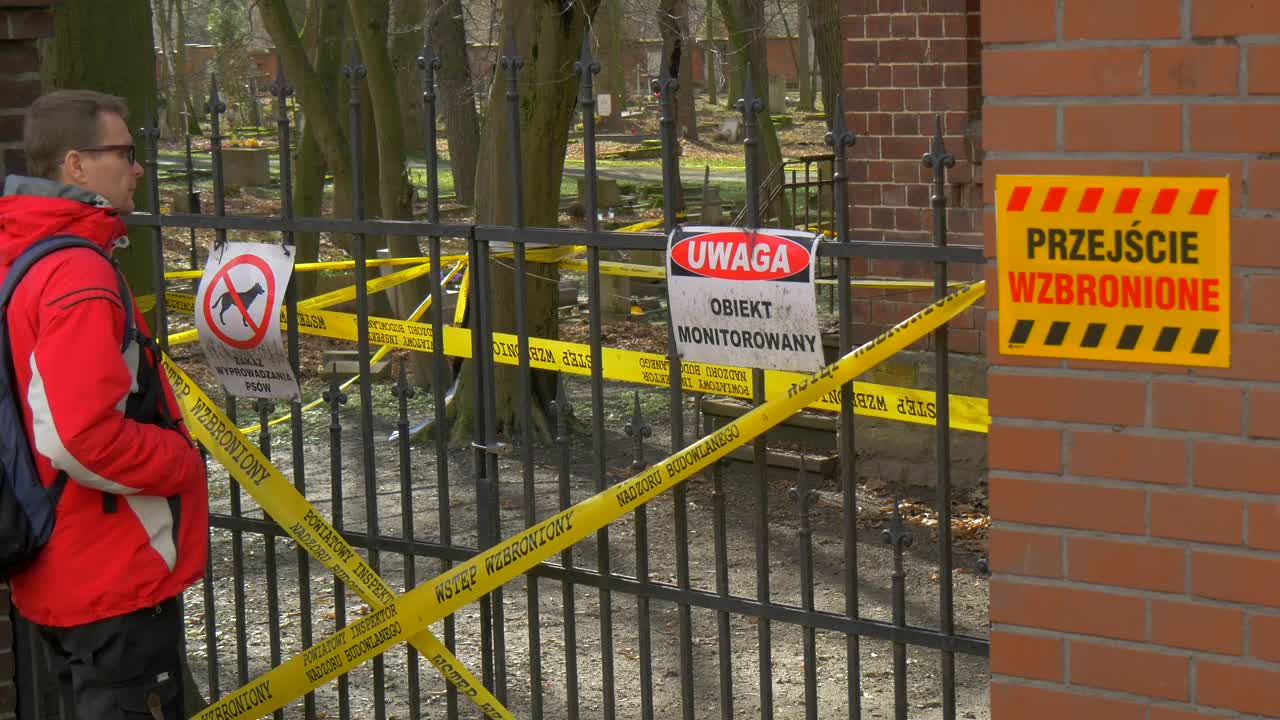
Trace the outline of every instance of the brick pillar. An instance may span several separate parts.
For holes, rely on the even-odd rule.
[[[0,0],[0,179],[7,174],[25,172],[26,166],[21,150],[23,111],[41,92],[35,39],[50,36],[53,31],[53,7],[58,0]],[[8,587],[0,583],[0,720],[12,718],[16,711],[17,700],[14,679],[15,667]]]
[[[1217,369],[1011,358],[989,343],[991,563],[992,718],[1089,717],[1177,720],[1206,717],[1280,717],[1280,216],[1280,73],[1280,3],[1269,0],[983,0],[982,15],[986,203],[998,173],[1230,176],[1232,191],[1232,367]],[[993,310],[998,269],[988,266],[988,307]],[[988,247],[994,252],[994,214],[989,204],[985,218]]]
[[[958,161],[949,173],[948,200],[949,243],[978,245],[981,241],[982,173],[979,15],[978,0],[840,0],[844,46],[844,104],[848,126],[858,137],[848,165],[851,227],[856,238],[880,238],[892,241],[931,242],[931,172],[920,161],[927,151],[940,116],[948,149]],[[918,311],[933,298],[930,291],[908,294],[858,289],[855,293],[855,343],[867,340]],[[928,263],[860,259],[853,262],[854,275],[932,280],[935,267]],[[950,350],[961,353],[982,353],[983,329],[978,313],[967,312],[952,324]],[[980,280],[980,267],[953,266],[951,280]]]

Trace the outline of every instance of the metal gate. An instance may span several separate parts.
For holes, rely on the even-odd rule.
[[[318,411],[291,406],[286,431],[269,422],[286,409],[226,398],[227,413],[243,425],[256,422],[260,449],[294,477],[294,484],[392,585],[407,589],[686,444],[716,423],[699,397],[682,391],[680,359],[668,355],[669,386],[659,390],[624,388],[603,378],[602,252],[665,250],[664,234],[600,231],[596,198],[594,63],[587,42],[578,66],[585,169],[584,228],[522,228],[518,73],[523,62],[508,52],[499,62],[507,93],[513,153],[509,192],[516,224],[507,228],[441,221],[436,138],[435,55],[428,39],[422,55],[427,221],[384,221],[363,217],[360,143],[352,143],[354,218],[295,218],[291,198],[289,86],[276,81],[280,217],[227,216],[220,100],[215,82],[210,99],[213,214],[161,214],[156,129],[148,117],[146,162],[153,212],[129,217],[130,225],[153,228],[159,260],[165,231],[190,235],[195,268],[196,232],[212,230],[217,243],[244,233],[267,234],[290,246],[295,232],[350,233],[355,264],[358,384],[349,396],[334,378]],[[985,717],[987,643],[982,558],[961,559],[963,601],[982,610],[959,628],[956,619],[957,562],[953,556],[947,327],[931,337],[936,400],[934,542],[916,542],[895,501],[885,528],[861,527],[854,398],[844,391],[838,421],[838,476],[827,477],[802,447],[798,470],[776,469],[765,437],[753,443],[751,462],[726,461],[637,512],[433,628],[517,717],[828,717]],[[211,551],[206,581],[186,593],[187,649],[197,687],[206,698],[219,698],[368,611],[265,516],[219,468],[211,467]],[[591,373],[586,381],[560,376],[547,445],[534,444],[530,360],[524,312],[514,313],[519,344],[519,432],[499,438],[495,415],[494,319],[511,308],[491,306],[494,263],[511,265],[515,297],[525,297],[531,277],[529,247],[586,246],[587,328]],[[838,105],[828,124],[834,171],[827,213],[835,233],[818,251],[834,268],[835,353],[853,348],[851,260],[866,257],[933,263],[935,298],[947,293],[950,263],[983,264],[981,248],[947,246],[945,174],[954,163],[938,132],[923,162],[933,171],[933,244],[899,243],[850,232],[845,167],[854,141]],[[431,377],[412,383],[403,360],[391,366],[394,381],[374,381],[368,292],[370,236],[409,236],[423,241],[436,270],[429,274],[434,345]],[[275,717],[473,717],[478,712],[411,649],[401,646],[306,696]],[[412,432],[419,420],[445,417],[456,363],[444,354],[445,309],[441,257],[456,248],[472,267],[468,318],[476,361],[469,389],[476,412],[467,448]],[[756,118],[765,109],[748,82],[739,108],[745,125],[746,223],[762,226]],[[678,165],[671,104],[675,79],[660,83],[664,230],[677,226],[674,174]],[[36,656],[24,653],[23,717],[54,716]],[[288,347],[296,370],[302,365],[294,287],[287,298]],[[359,137],[361,64],[349,64],[351,136]],[[158,291],[158,321],[166,327],[173,314]],[[199,362],[187,349],[172,349],[179,362]]]

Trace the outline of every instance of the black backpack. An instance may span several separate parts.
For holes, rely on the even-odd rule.
[[[26,249],[14,262],[0,285],[0,579],[11,577],[31,562],[48,541],[53,531],[56,506],[67,481],[66,473],[60,472],[49,488],[45,488],[39,478],[25,428],[23,407],[17,394],[9,338],[7,311],[12,293],[28,269],[37,261],[50,253],[69,247],[91,248],[110,263],[110,257],[90,241],[76,236],[60,235],[41,240]],[[133,337],[133,320],[127,287],[117,271],[125,317],[124,350]]]

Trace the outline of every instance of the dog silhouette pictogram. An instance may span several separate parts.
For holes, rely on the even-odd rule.
[[[234,296],[238,296],[240,303],[245,309],[246,313],[256,299],[266,292],[260,283],[255,283],[251,288],[245,291],[234,292]],[[225,326],[226,322],[223,317],[228,309],[237,306],[232,291],[228,290],[222,293],[213,304],[219,311],[219,323]],[[247,317],[242,316],[243,325],[248,326]]]

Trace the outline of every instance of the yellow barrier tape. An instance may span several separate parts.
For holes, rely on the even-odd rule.
[[[602,274],[645,278],[662,280],[666,279],[665,267],[659,266],[632,264],[610,261],[600,261],[600,270]],[[588,271],[588,263],[584,260],[578,260],[566,259],[559,262],[560,268],[584,272]]]
[[[936,392],[859,382],[854,385],[854,405],[859,415],[926,425],[936,424]],[[680,380],[685,391],[749,399],[754,397],[752,372],[745,368],[684,361]],[[602,349],[604,379],[664,387],[669,386],[669,360],[663,355],[607,347]],[[540,338],[529,338],[530,367],[579,375],[590,375],[590,346]],[[369,341],[424,352],[433,351],[431,324],[372,317],[369,321]],[[357,319],[353,314],[328,311],[299,312],[299,332],[346,341],[356,341]],[[990,422],[987,399],[953,394],[949,399],[951,428],[974,432],[986,432]],[[765,371],[765,398],[770,399],[783,395],[807,376],[800,373],[781,371]],[[449,326],[445,330],[445,355],[466,358],[472,357],[470,329]],[[515,334],[493,333],[493,355],[498,363],[518,364],[518,346]],[[820,398],[811,409],[839,412],[838,396]]]
[[[469,262],[462,277],[455,309],[453,324],[457,326],[464,325],[471,282],[471,268]]]
[[[664,267],[648,265],[606,261],[601,261],[600,266],[601,274],[663,280],[667,277]],[[873,279],[851,279],[850,286],[857,287],[879,289],[910,290],[919,289],[926,290],[935,288],[933,281],[913,280]],[[559,265],[563,269],[585,272],[589,269],[586,260],[567,259],[560,261]],[[839,282],[835,279],[815,279],[816,284],[825,285],[834,285]],[[952,288],[961,287],[969,283],[954,281],[948,284]]]
[[[418,321],[431,306],[433,298],[429,295],[411,314],[408,321]],[[371,367],[383,359],[394,348],[388,345],[384,345],[379,347],[370,360]],[[447,284],[466,263],[459,260],[440,283],[442,287]],[[267,423],[270,428],[290,420],[293,411],[289,411]],[[301,407],[300,412],[305,413],[325,403],[322,397]],[[350,377],[339,386],[339,390],[346,390],[359,379],[361,375],[357,374]],[[242,433],[247,434],[258,431],[262,428],[260,423],[239,429]]]
[[[342,261],[334,261],[299,263],[294,266],[295,272],[310,272],[328,270],[354,269],[355,265],[355,260],[346,260]],[[402,258],[371,258],[366,260],[366,266],[371,267],[405,265],[417,265],[430,262],[430,257],[415,256]],[[164,275],[165,279],[197,279],[203,276],[203,270],[171,271]],[[441,257],[441,263],[453,262],[459,259],[465,259],[466,255],[451,255]]]
[[[208,707],[196,716],[196,720],[239,720],[263,716],[389,649],[419,628],[427,626],[469,604],[647,502],[775,426],[823,395],[838,391],[840,387],[942,325],[985,294],[984,282],[943,298],[804,380],[784,395],[767,402],[627,480],[601,492],[533,526],[406,593],[379,610],[337,632]]]
[[[366,283],[368,293],[383,291],[430,273],[432,269],[428,262],[408,269],[399,271],[390,275],[371,278]],[[323,308],[349,301],[356,297],[356,286],[352,285],[300,301],[298,305],[299,310]],[[170,347],[195,341],[198,337],[198,332],[194,328],[171,335],[168,339]],[[194,296],[178,294],[191,300],[182,302],[183,311],[194,313]],[[448,256],[455,262],[465,262],[465,256]],[[174,305],[169,299],[174,294],[166,292],[166,304]],[[280,317],[284,318],[285,312],[282,308]]]
[[[641,232],[652,229],[662,227],[665,221],[662,219],[654,219],[637,223],[617,229],[615,232]]]
[[[364,600],[376,612],[347,626],[366,626],[369,618],[395,600],[395,593],[271,463],[232,423],[194,382],[167,355],[162,357],[162,363],[179,402],[187,425],[193,435],[269,515],[303,548]],[[423,624],[421,631],[405,638],[435,666],[447,680],[458,688],[461,695],[469,698],[490,718],[497,720],[514,720],[514,716],[491,695],[482,685]],[[323,668],[333,665],[334,660],[328,659],[307,670],[307,677],[318,676]],[[317,654],[317,648],[342,649],[335,645],[323,643],[306,654]]]
[[[936,395],[934,391],[863,382],[854,382],[854,411],[863,416],[926,425],[936,425]],[[754,398],[754,385],[750,369],[693,362],[682,362],[681,380],[684,391],[748,399]],[[602,351],[604,379],[662,387],[669,387],[669,362],[665,355],[605,347]],[[530,338],[530,366],[535,368],[588,376],[590,372],[590,346],[540,338]],[[370,317],[370,342],[423,352],[432,352],[431,324]],[[356,315],[326,311],[299,312],[300,333],[354,342],[357,338]],[[990,423],[987,398],[953,394],[949,396],[950,424],[953,429],[986,433]],[[765,398],[779,397],[805,376],[799,372],[765,371]],[[445,355],[471,358],[470,330],[458,327],[445,327]],[[516,336],[495,332],[493,345],[496,361],[506,364],[518,364]],[[810,409],[839,413],[839,397],[822,397]],[[178,304],[170,299],[171,308]]]

